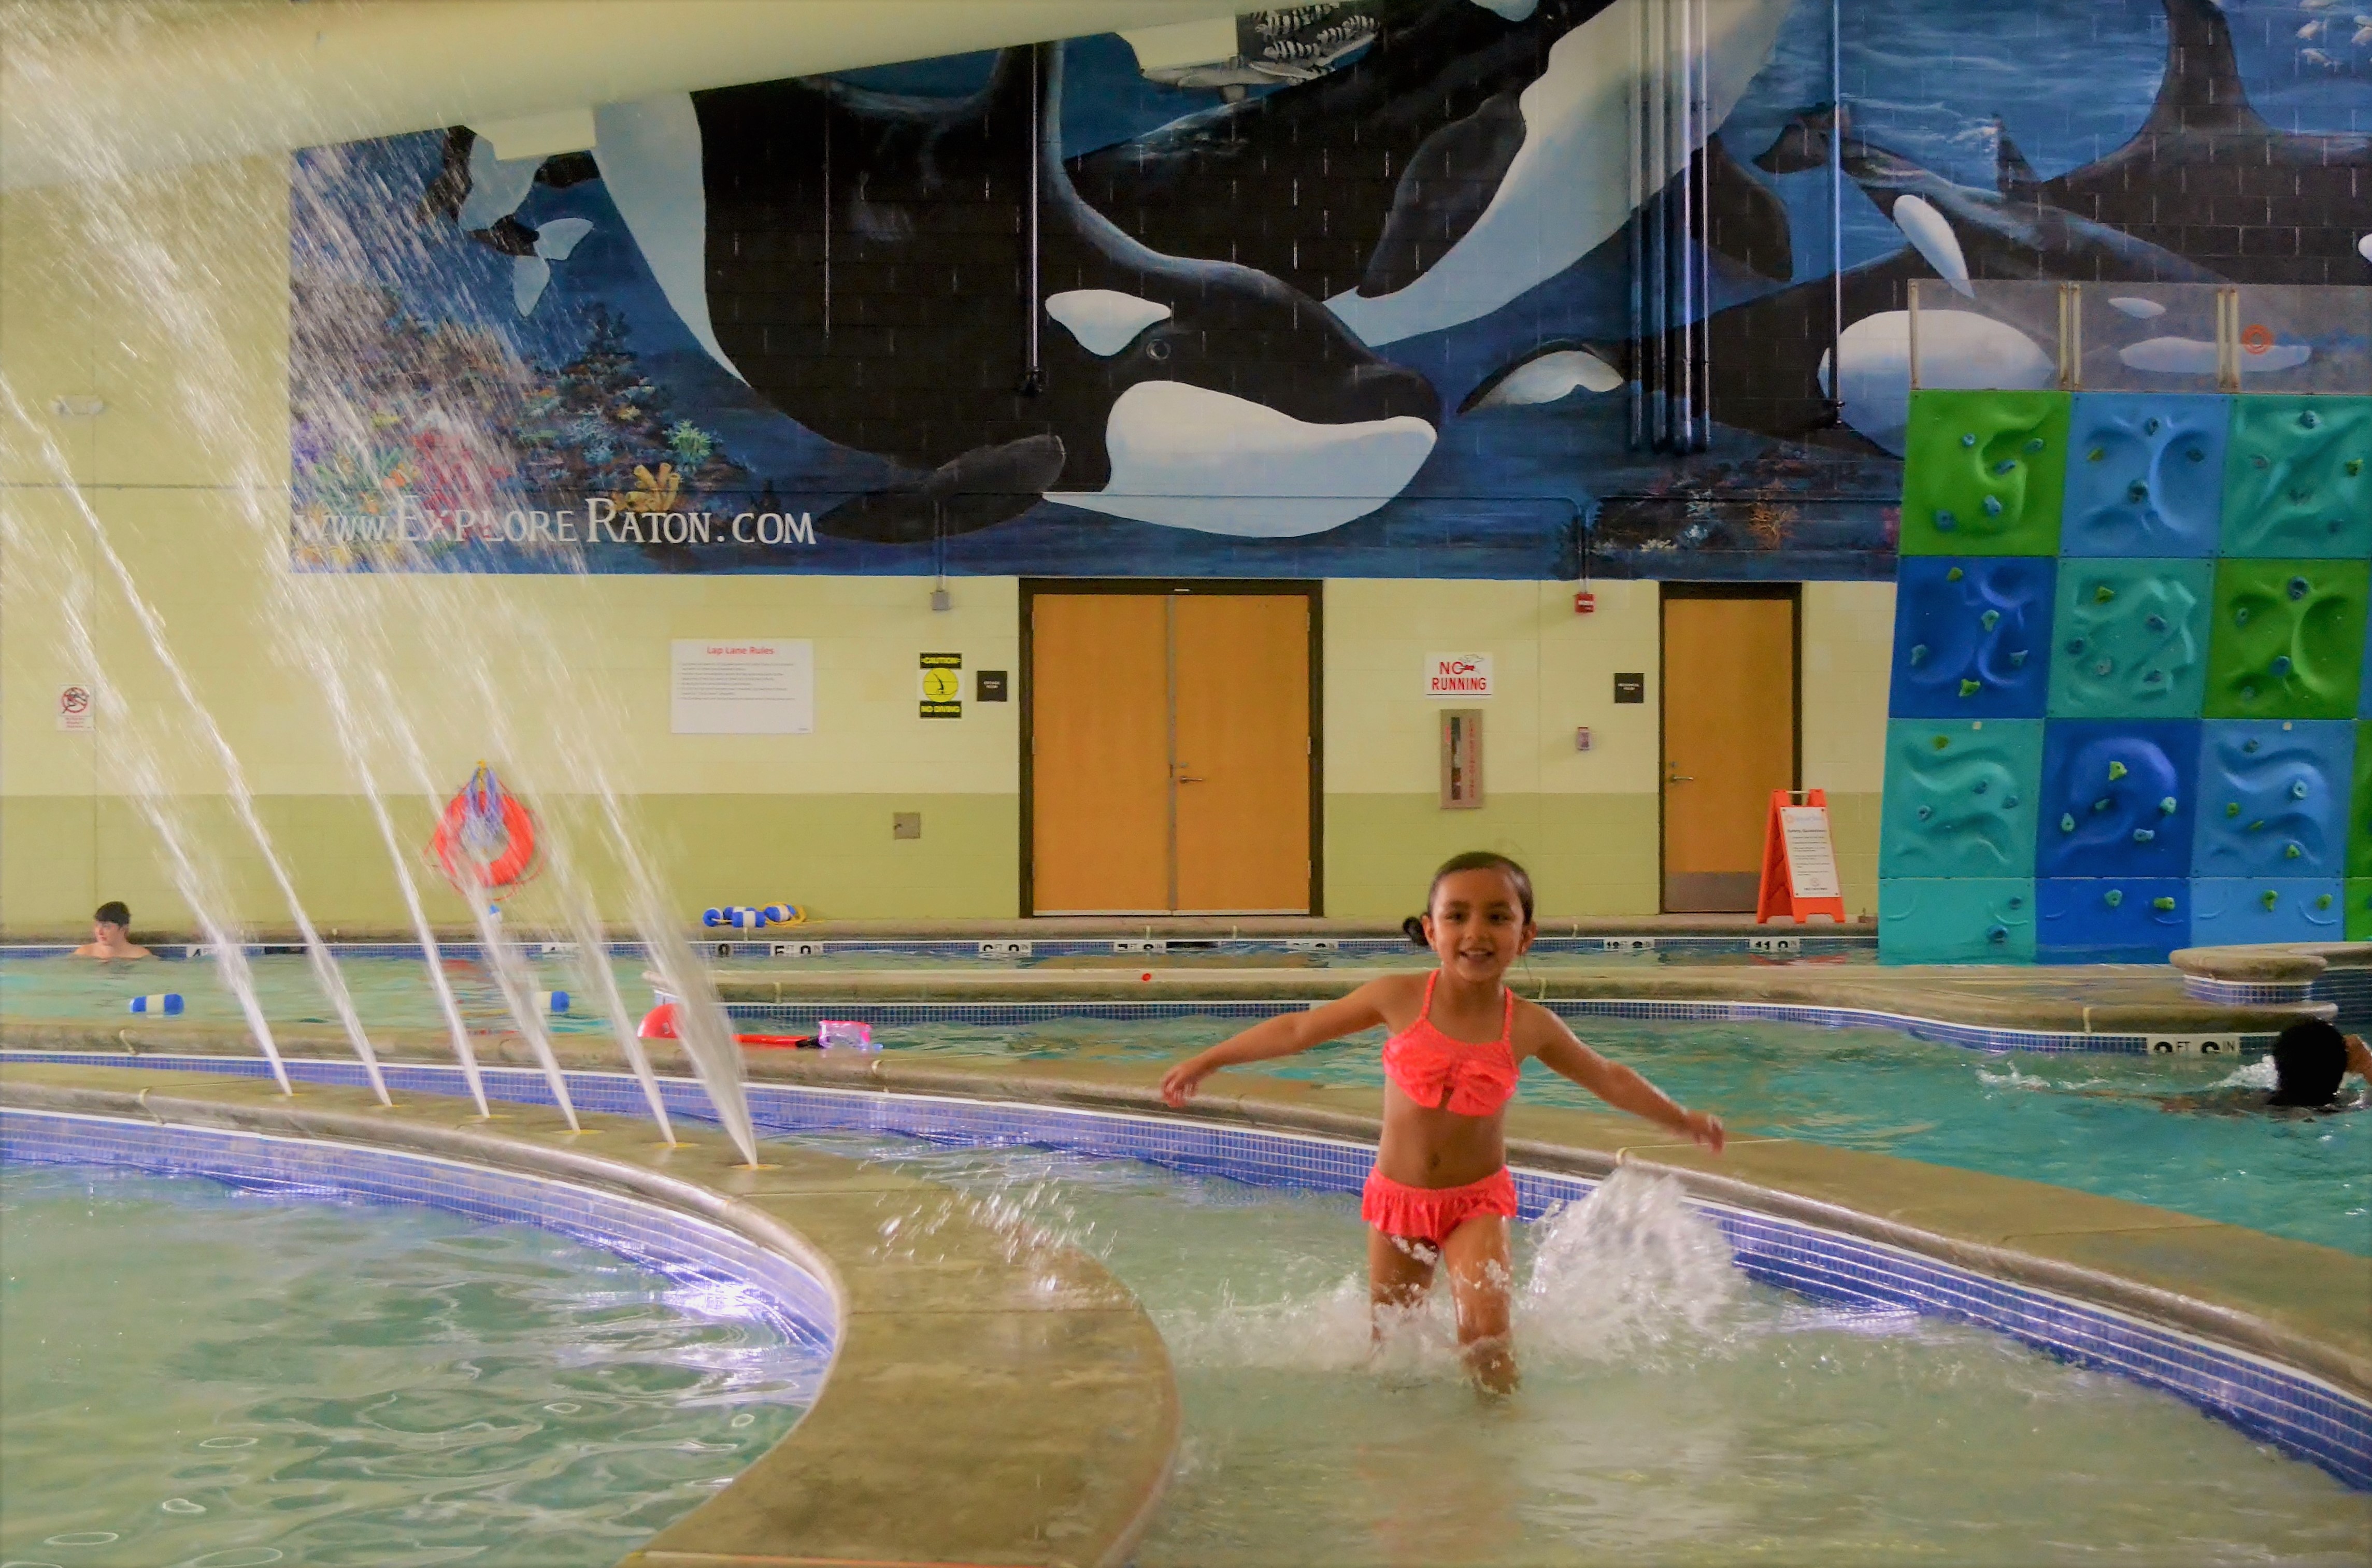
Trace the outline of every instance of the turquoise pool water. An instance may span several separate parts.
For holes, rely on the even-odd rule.
[[[1143,1568],[1582,1563],[1995,1564],[2361,1564],[2372,1545],[2372,1501],[2159,1393],[2062,1365],[1985,1332],[1901,1313],[1835,1310],[1747,1283],[1729,1265],[1717,1231],[1683,1210],[1672,1185],[1626,1173],[1565,1215],[1519,1228],[1517,1342],[1523,1389],[1503,1404],[1480,1403],[1450,1361],[1443,1313],[1426,1313],[1371,1352],[1356,1201],[1035,1151],[948,1149],[901,1139],[802,1135],[795,1141],[961,1187],[1099,1255],[1155,1316],[1176,1365],[1186,1416],[1180,1461],[1163,1506],[1134,1560]]]
[[[1992,1053],[1916,1040],[1892,1031],[1759,1023],[1658,1023],[1584,1019],[1574,1027],[1597,1050],[1640,1071],[1680,1100],[1722,1113],[1734,1136],[1790,1138],[2050,1182],[2372,1255],[2372,1109],[2285,1121],[2256,1113],[2206,1114],[2166,1109],[2172,1097],[2207,1092],[2234,1111],[2262,1098],[2247,1086],[2270,1083],[2269,1066],[2099,1053]],[[973,1056],[1146,1062],[1175,1059],[1227,1037],[1238,1025],[1192,1017],[1122,1024],[1071,1018],[1018,1028],[934,1024],[877,1031],[888,1050]],[[1369,1035],[1246,1070],[1381,1090],[1380,1037]],[[1587,1093],[1531,1063],[1524,1071],[1519,1102],[1603,1109]]]
[[[2052,1182],[2372,1255],[2372,1110],[2287,1121],[2253,1114],[2175,1113],[2163,1108],[2169,1098],[2226,1087],[2218,1097],[2236,1111],[2259,1097],[2244,1092],[2263,1066],[2099,1053],[1989,1053],[1916,1040],[1891,1030],[1828,1028],[1776,1023],[1657,1023],[1584,1019],[1578,1031],[1609,1056],[1636,1067],[1682,1100],[1719,1110],[1738,1135],[1787,1137]],[[1125,1024],[1073,1017],[1019,1028],[936,1023],[876,1030],[886,1050],[999,1058],[1080,1058],[1147,1063],[1177,1058],[1225,1037],[1238,1024],[1192,1016]],[[189,997],[190,1017],[235,1024],[238,1010],[207,961],[98,965],[64,958],[0,962],[0,1016],[116,1023],[129,996],[172,986]],[[376,1028],[442,1028],[418,961],[359,958],[343,965],[364,1019]],[[255,971],[272,1017],[332,1023],[301,957],[260,958]],[[1380,1089],[1378,1039],[1345,1041],[1261,1071]],[[572,992],[572,1011],[552,1026],[563,1033],[609,1033],[573,961],[539,960],[538,983]],[[473,1028],[506,1028],[500,999],[481,965],[456,959],[446,966]],[[1583,1092],[1535,1065],[1527,1071],[1521,1096],[1529,1103],[1591,1107]],[[610,960],[631,1012],[651,1005],[640,959]]]
[[[819,1385],[824,1358],[698,1287],[682,1287],[612,1255],[530,1226],[485,1224],[431,1208],[258,1197],[202,1179],[162,1179],[108,1169],[0,1164],[0,1560],[63,1568],[256,1568],[268,1563],[549,1565],[610,1562],[707,1497],[788,1430]]]

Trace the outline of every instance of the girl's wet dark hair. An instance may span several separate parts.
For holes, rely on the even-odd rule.
[[[94,914],[94,922],[110,923],[128,928],[131,920],[127,905],[121,900],[110,900],[99,906]]]
[[[2318,1108],[2327,1105],[2336,1097],[2346,1070],[2345,1037],[2331,1023],[2318,1019],[2295,1022],[2280,1032],[2273,1050],[2277,1086],[2266,1102],[2269,1106]]]
[[[1477,851],[1459,854],[1443,864],[1436,872],[1428,890],[1426,908],[1428,914],[1441,881],[1450,875],[1475,870],[1496,870],[1506,875],[1515,886],[1526,924],[1533,923],[1535,903],[1533,887],[1528,872],[1519,863],[1501,854]],[[1411,916],[1402,922],[1402,931],[1416,947],[1428,947],[1421,916]]]

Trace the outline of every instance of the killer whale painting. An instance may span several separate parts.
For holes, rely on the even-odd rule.
[[[1892,574],[1911,284],[1970,290],[2011,280],[2372,289],[2372,44],[2304,0],[1844,1],[1834,70],[1826,8],[1778,0],[1706,0],[1698,129],[1639,148],[1640,54],[1669,19],[1662,0],[1360,0],[1241,16],[1233,56],[1153,65],[1121,36],[587,106],[581,145],[514,145],[499,112],[484,123],[304,151],[292,161],[292,473],[296,560],[318,569],[1229,575],[1880,577]],[[2013,323],[1966,313],[1923,335],[1922,373],[1981,384],[2050,385],[2052,355]],[[2264,381],[2329,373],[2330,354],[2284,341],[2247,367]],[[2132,362],[2182,375],[2203,346],[2167,331]],[[1692,438],[1663,440],[1643,408],[1684,406]]]

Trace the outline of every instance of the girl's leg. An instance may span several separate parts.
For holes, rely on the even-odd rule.
[[[1387,1310],[1404,1312],[1421,1304],[1433,1282],[1436,1254],[1428,1245],[1392,1236],[1371,1225],[1368,1242],[1372,1310],[1376,1338],[1381,1337]]]
[[[1466,1219],[1446,1240],[1442,1252],[1453,1292],[1460,1344],[1473,1379],[1485,1391],[1497,1394],[1512,1393],[1519,1381],[1511,1340],[1511,1254],[1506,1219],[1494,1214]]]

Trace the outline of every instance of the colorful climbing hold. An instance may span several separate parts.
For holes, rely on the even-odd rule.
[[[2261,893],[2260,900],[2263,908],[2270,912],[2276,906],[2279,895],[2276,889],[2267,889]]]
[[[2060,825],[2062,832],[2072,832],[2076,830],[2076,822],[2072,813],[2064,813]]]
[[[2245,831],[2254,832],[2263,830],[2267,824],[2265,819],[2260,819],[2250,823]]]
[[[2228,818],[2237,818],[2239,814],[2241,809],[2238,802],[2227,802],[2224,814]]]
[[[2107,906],[2113,909],[2119,907],[2123,900],[2123,895],[2121,889],[2112,889],[2104,893],[2104,901]]]
[[[2171,795],[2161,798],[2159,808],[2162,814],[2171,816],[2179,811],[2179,804],[2177,798]]]
[[[2193,463],[2198,463],[2205,460],[2205,453],[2201,447],[2193,447],[2187,449],[2186,454],[2187,459]]]
[[[2156,834],[2155,830],[2147,828],[2137,828],[2132,830],[2132,841],[2137,843],[2145,843],[2154,841]]]
[[[1971,787],[1971,793],[1981,796],[1989,792],[1990,781],[1982,778],[1975,781]]]
[[[2177,906],[2177,901],[2172,896],[2159,896],[2152,900],[2152,908],[2160,912],[2172,912]]]
[[[2362,472],[2364,468],[2364,459],[2359,458],[2348,460],[2344,466],[2344,471],[2347,476],[2354,477],[2359,476]]]
[[[2139,480],[2129,483],[2126,494],[2127,502],[2138,505],[2148,499],[2148,490],[2146,484]]]
[[[1929,819],[1933,814],[1933,807],[1926,805],[1921,805],[1916,809],[1916,818],[1922,821]]]
[[[2309,429],[2316,428],[2320,424],[2319,416],[2315,411],[2309,409],[2300,412],[2297,422],[2301,428]]]
[[[2028,650],[2014,650],[2007,655],[2008,661],[2012,668],[2022,668],[2028,656]]]
[[[2087,450],[2087,458],[2088,461],[2096,463],[2102,461],[2106,455],[2103,447],[2096,446]]]
[[[2147,629],[2155,633],[2161,633],[2167,630],[2168,623],[2161,614],[2152,613],[2145,618],[2145,623]]]
[[[1982,612],[1980,618],[1981,626],[1986,631],[1991,631],[1999,623],[2000,614],[1997,610],[1989,609]]]
[[[2246,625],[2250,619],[2250,613],[2248,608],[2244,605],[2235,607],[2234,615],[2235,625]]]
[[[2086,643],[2082,638],[2070,639],[2064,645],[2065,651],[2070,656],[2079,655],[2085,650]]]
[[[1965,575],[1964,570],[1957,564],[1948,569],[1947,580],[1954,582],[1962,580]]]
[[[1950,531],[1956,527],[1956,517],[1950,510],[1938,509],[1935,515],[1934,525],[1939,531]]]
[[[1972,448],[1977,445],[1978,437],[1974,433],[1964,433],[1960,439],[1960,443],[1964,448]]]
[[[2019,803],[2019,798],[2015,793],[2005,796],[2003,806],[2005,809],[2015,808]]]
[[[2145,434],[2151,436],[2157,435],[2161,427],[2161,422],[2157,417],[2153,416],[2145,420]]]
[[[2278,678],[2285,677],[2293,667],[2291,657],[2286,655],[2278,655],[2271,661],[2270,673]]]
[[[2096,813],[2105,811],[2111,808],[2113,802],[2108,797],[2102,797],[2095,800],[2090,809]]]
[[[2093,668],[2093,672],[2096,676],[2105,678],[2111,674],[2115,667],[2112,659],[2104,658],[2096,662]]]
[[[2093,597],[2096,603],[2110,603],[2116,597],[2115,588],[2105,583],[2096,585]]]
[[[2163,683],[2165,677],[2163,670],[2152,669],[2145,672],[2143,683],[2152,685]]]
[[[2309,792],[2309,786],[2307,781],[2301,778],[2293,781],[2288,791],[2293,799],[2306,799]]]
[[[2006,475],[2014,471],[2017,466],[2016,459],[2005,459],[1994,465],[1992,471],[1996,475]]]
[[[2302,858],[2303,854],[2302,846],[2294,841],[2285,845],[2284,853],[2285,858],[2289,859]]]
[[[2314,906],[2319,910],[2326,910],[2330,908],[2332,901],[2331,895],[2325,893],[2318,896]]]
[[[1933,749],[1939,752],[1948,749],[1950,743],[1949,738],[1945,736],[1939,735],[1933,738],[1932,742]]]
[[[2262,740],[2256,738],[2251,738],[2245,741],[2243,749],[2246,752],[2253,754],[2262,749]]]
[[[2291,578],[2286,586],[2287,596],[2294,601],[2303,600],[2312,589],[2308,580],[2301,576]]]
[[[2025,450],[2029,453],[2039,453],[2045,449],[2045,443],[2042,438],[2038,436],[2029,438],[2025,445]]]
[[[1914,667],[1924,662],[1928,653],[1926,645],[1922,644],[1913,645],[1909,654],[1909,660]]]
[[[1959,696],[1964,699],[1977,694],[1982,689],[1982,681],[1973,679],[1964,679],[1959,682]]]
[[[1982,508],[1988,517],[2001,517],[2004,509],[2000,498],[1991,495],[1982,497]]]
[[[2111,760],[2109,764],[2107,776],[2111,783],[2127,776],[2129,771],[2122,761]]]
[[[1995,924],[1987,931],[1987,940],[1994,945],[2006,944],[2010,934],[2005,925]]]

